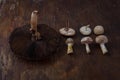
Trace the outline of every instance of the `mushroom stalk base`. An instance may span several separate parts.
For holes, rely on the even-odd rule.
[[[69,43],[68,46],[67,50],[67,54],[69,54],[73,53],[73,47],[72,49],[73,44],[71,43]]]
[[[108,51],[105,45],[103,44],[104,43],[100,44],[101,49],[104,55],[105,54],[108,52]]]
[[[91,51],[89,47],[89,44],[85,44],[86,46],[86,52],[88,53],[92,52]]]

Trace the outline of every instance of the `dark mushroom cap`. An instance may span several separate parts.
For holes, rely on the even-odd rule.
[[[74,40],[71,38],[67,38],[66,43],[66,44],[71,43],[75,44],[74,43]]]
[[[98,44],[103,43],[107,43],[108,42],[108,38],[104,35],[99,35],[101,36],[97,36],[96,39],[96,43],[100,43]]]
[[[81,39],[81,43],[83,44],[87,44],[85,43],[90,44],[93,42],[93,39],[90,37],[85,37]]]

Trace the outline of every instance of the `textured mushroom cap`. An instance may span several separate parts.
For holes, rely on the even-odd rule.
[[[104,32],[104,28],[102,27],[104,26],[98,25],[94,28],[94,32],[97,36],[99,34],[103,34]]]
[[[66,43],[66,44],[70,43],[74,43],[74,40],[71,38],[67,38]]]
[[[108,42],[108,38],[104,35],[99,35],[101,36],[97,36],[95,40],[97,41],[95,42],[100,44],[101,43],[107,43]]]
[[[81,43],[83,44],[87,44],[85,43],[89,44],[93,42],[93,39],[90,37],[85,37],[81,39]]]
[[[74,36],[75,34],[75,30],[71,28],[67,28],[69,29],[67,31],[66,28],[62,28],[59,30],[60,34],[61,34],[65,36]]]
[[[80,33],[84,35],[90,35],[92,31],[90,27],[89,26],[91,25],[86,25],[88,26],[82,26],[80,29]]]

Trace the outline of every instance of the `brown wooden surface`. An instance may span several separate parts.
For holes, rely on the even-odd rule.
[[[119,46],[120,42],[120,36],[119,38],[120,32],[119,33],[120,27],[120,0],[67,0],[0,0],[0,80],[120,80],[120,50]],[[23,25],[29,23],[30,17],[31,12],[36,9],[40,11],[39,19],[39,23],[46,24],[57,31],[61,28],[66,26],[67,19],[69,19],[70,23],[70,27],[73,27],[77,32],[77,34],[73,37],[75,41],[74,50],[74,54],[70,56],[66,54],[66,49],[63,50],[61,54],[65,53],[64,54],[64,55],[56,57],[54,57],[54,60],[41,63],[42,62],[31,62],[25,61],[14,56],[9,47],[8,39],[10,34],[15,28]],[[99,24],[104,26],[105,28],[105,35],[107,35],[109,39],[109,43],[107,45],[109,51],[109,55],[107,55],[103,56],[100,49],[98,45],[95,44],[95,43],[90,46],[92,51],[91,55],[86,54],[84,45],[80,44],[80,40],[83,36],[80,34],[78,29],[83,25],[88,25],[86,24],[90,24],[93,30],[94,26]],[[91,35],[94,40],[95,36],[93,33],[92,35]]]

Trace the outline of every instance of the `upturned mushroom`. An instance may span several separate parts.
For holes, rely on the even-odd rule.
[[[69,54],[73,53],[73,49],[74,41],[72,38],[67,38],[66,42],[67,46],[67,54]]]
[[[65,29],[67,28],[61,28],[59,31],[62,35],[67,36],[74,36],[75,34],[75,30],[71,28]]]
[[[81,39],[81,43],[84,44],[85,44],[86,48],[86,52],[88,53],[92,52],[91,51],[89,47],[89,43],[90,45],[93,41],[94,40],[90,37],[85,37]]]
[[[104,35],[99,35],[101,36],[97,36],[95,40],[96,40],[96,43],[100,44],[101,49],[104,55],[105,54],[108,52],[108,51],[105,45],[105,43],[108,43],[108,38]]]
[[[66,27],[60,29],[59,31],[61,35],[67,36],[71,37],[69,36],[74,36],[76,34],[75,30],[69,27],[69,22],[68,20]]]
[[[90,27],[89,26],[91,25],[86,25],[88,26],[82,26],[80,29],[80,33],[84,35],[90,35],[92,31]]]
[[[38,14],[38,10],[37,12],[36,10],[32,12],[31,17],[31,21],[30,22],[31,26],[30,30],[32,33],[32,37],[35,37],[36,41],[38,39],[40,39],[40,34],[37,30],[37,22]]]
[[[99,25],[97,25],[94,29],[94,34],[99,35],[104,33],[104,29],[103,26]]]

